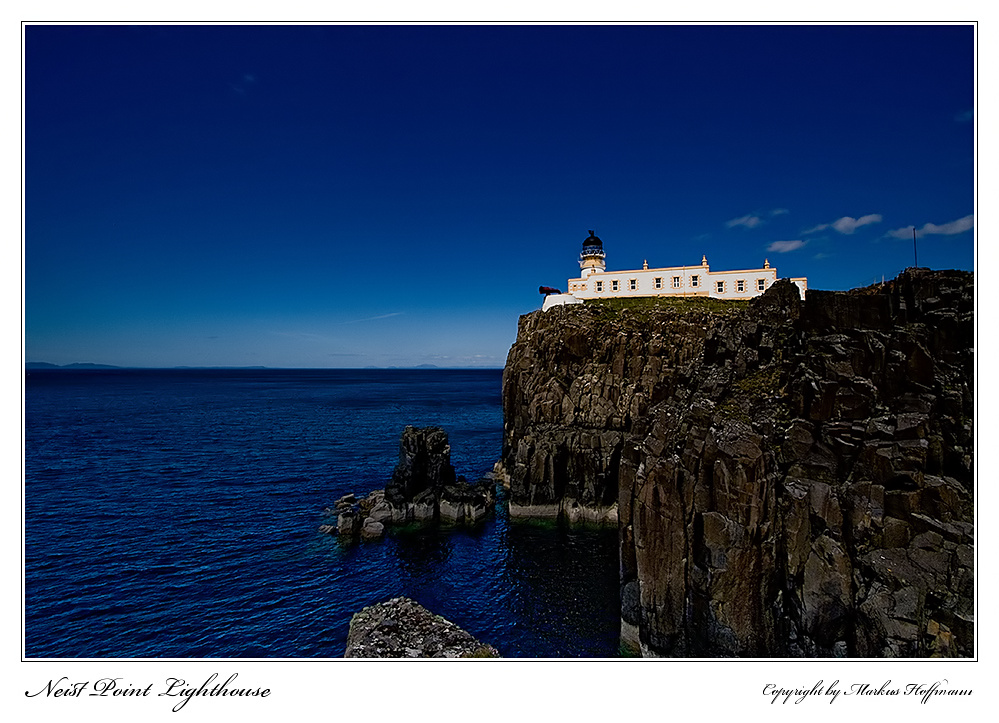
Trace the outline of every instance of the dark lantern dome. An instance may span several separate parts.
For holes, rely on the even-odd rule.
[[[583,248],[590,247],[595,247],[602,248],[602,243],[601,239],[595,236],[593,230],[589,230],[589,237],[583,241]]]

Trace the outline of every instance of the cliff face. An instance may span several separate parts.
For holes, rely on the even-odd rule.
[[[563,515],[572,520],[617,520],[620,533],[622,636],[650,656],[973,656],[973,276],[967,272],[911,270],[885,285],[845,292],[810,291],[803,302],[791,282],[780,282],[749,303],[703,300],[640,300],[621,310],[592,304],[559,307],[522,316],[503,379],[505,425],[502,470],[510,489],[511,515]]]

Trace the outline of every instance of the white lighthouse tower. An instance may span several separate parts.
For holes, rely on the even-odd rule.
[[[591,274],[597,272],[604,272],[606,268],[605,261],[605,253],[603,249],[601,239],[595,236],[593,230],[589,230],[589,237],[584,240],[582,251],[579,258],[579,262],[581,270],[581,278],[586,278]]]

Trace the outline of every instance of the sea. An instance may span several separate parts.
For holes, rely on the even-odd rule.
[[[473,481],[487,474],[500,457],[502,439],[501,370],[28,369],[24,380],[24,578],[23,653],[26,658],[239,658],[266,659],[343,657],[350,618],[363,607],[398,596],[408,596],[497,648],[505,658],[611,658],[620,655],[617,530],[510,520],[502,490],[494,513],[473,529],[431,527],[370,542],[351,541],[320,532],[325,509],[341,496],[384,488],[398,459],[400,435],[406,425],[443,427],[449,434],[455,471]]]

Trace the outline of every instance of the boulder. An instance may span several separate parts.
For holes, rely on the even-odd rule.
[[[411,599],[400,597],[362,609],[351,618],[345,654],[345,658],[496,658],[501,657],[496,649],[480,642],[469,633],[453,623],[431,612]]]
[[[365,519],[360,532],[361,539],[368,540],[372,540],[379,539],[384,536],[385,528],[384,524],[374,520],[369,517]]]
[[[340,514],[337,519],[337,534],[344,536],[351,536],[359,534],[363,525],[363,520],[359,512],[348,510]]]

